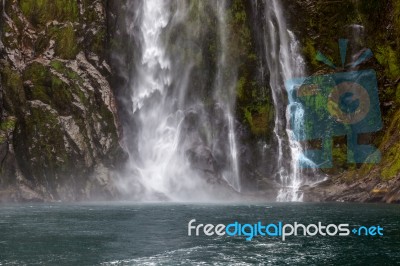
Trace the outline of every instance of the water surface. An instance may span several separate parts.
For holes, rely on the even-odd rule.
[[[334,203],[332,204],[283,203],[235,204],[226,205],[216,204],[168,204],[88,203],[86,204],[36,204],[8,205],[0,207],[0,265],[152,265],[156,264],[167,265],[207,264],[226,265],[268,264],[273,265],[287,264],[292,265],[336,264],[341,265],[355,264],[372,265],[392,265],[400,262],[400,205]],[[326,237],[290,236],[283,242],[280,238],[266,237],[256,237],[251,241],[246,241],[244,237],[212,236],[187,236],[187,224],[192,219],[196,219],[196,223],[229,224],[236,220],[242,223],[254,223],[260,220],[266,223],[282,221],[286,223],[297,222],[307,224],[321,222],[326,224],[331,223],[348,223],[352,226],[363,225],[381,225],[384,229],[384,236],[375,237],[369,236]]]

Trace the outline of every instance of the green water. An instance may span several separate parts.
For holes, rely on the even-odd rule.
[[[72,205],[58,204],[32,204],[0,206],[0,265],[187,265],[195,264],[238,265],[256,264],[277,265],[393,265],[400,262],[400,205],[350,204],[340,203],[336,204],[276,203],[224,205],[209,204],[205,205],[187,204],[155,204],[101,203]],[[187,236],[187,224],[192,219],[197,219],[196,223],[229,224],[236,220],[242,223],[253,223],[260,221],[267,223],[281,221],[285,223],[299,222],[306,224],[321,222],[326,224],[333,223],[348,223],[352,226],[367,225],[381,225],[384,229],[384,236],[336,236],[332,237],[314,236],[290,236],[283,242],[279,237],[256,237],[251,241],[246,241],[244,237],[214,236]]]

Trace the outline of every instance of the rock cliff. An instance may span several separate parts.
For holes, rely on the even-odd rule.
[[[49,0],[38,1],[22,0],[7,0],[2,2],[1,13],[0,72],[1,76],[0,107],[0,199],[20,201],[107,199],[115,196],[115,190],[112,185],[113,170],[125,155],[119,143],[119,129],[115,101],[109,81],[111,71],[107,61],[107,35],[105,3],[101,1]]]

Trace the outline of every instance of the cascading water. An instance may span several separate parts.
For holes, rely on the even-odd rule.
[[[304,61],[298,50],[298,43],[294,35],[288,28],[279,1],[273,0],[264,0],[262,1],[256,1],[254,8],[256,10],[261,7],[264,8],[263,17],[263,41],[265,49],[266,62],[269,72],[270,80],[269,84],[272,91],[272,96],[275,108],[275,119],[274,134],[277,141],[277,177],[281,187],[278,192],[277,201],[302,201],[302,193],[298,190],[303,183],[299,161],[302,151],[300,144],[292,138],[293,130],[289,126],[289,118],[285,107],[291,108],[295,103],[286,97],[284,83],[288,79],[304,75]],[[302,129],[302,107],[296,108],[295,120],[297,129]]]
[[[216,191],[221,187],[230,187],[229,191],[241,191],[239,155],[236,137],[237,123],[234,111],[235,107],[238,65],[230,49],[231,33],[232,28],[227,25],[230,14],[227,10],[232,1],[169,1],[145,0],[139,1],[127,1],[123,7],[125,14],[122,25],[128,46],[124,56],[131,60],[125,64],[130,70],[122,70],[127,92],[122,100],[127,118],[124,124],[124,139],[130,155],[128,167],[119,185],[120,190],[139,199],[197,200],[201,199],[212,200],[211,194],[225,194]],[[272,173],[280,185],[277,201],[302,201],[300,187],[306,183],[298,164],[302,151],[300,144],[293,139],[293,130],[299,132],[302,128],[302,108],[297,105],[295,116],[295,128],[290,128],[287,122],[289,118],[285,108],[296,107],[296,103],[286,95],[284,85],[285,80],[303,75],[304,62],[298,50],[298,43],[294,35],[287,27],[280,3],[276,0],[259,0],[252,2],[254,14],[258,22],[256,31],[261,31],[264,59],[269,75],[269,83],[275,108],[274,134],[277,145],[277,163],[276,172]]]
[[[125,141],[130,148],[130,157],[127,170],[119,185],[119,189],[143,200],[165,199],[172,200],[208,200],[213,198],[209,194],[222,194],[214,191],[227,182],[236,192],[240,190],[238,159],[234,129],[234,119],[232,113],[235,99],[234,91],[236,80],[235,65],[227,65],[226,52],[225,2],[203,1],[195,2],[146,0],[129,2],[124,7],[130,16],[126,16],[125,25],[128,36],[136,41],[132,69],[128,74],[131,101],[127,101],[132,124],[137,127],[132,131],[125,129]],[[202,14],[208,14],[204,9],[213,10],[217,19],[219,31],[215,80],[214,84],[203,84],[208,74],[202,64],[205,52],[201,45],[201,35],[208,34],[209,29],[204,29]],[[211,97],[209,91],[213,92]]]
[[[228,123],[228,136],[230,156],[230,169],[224,173],[225,178],[234,188],[236,190],[240,192],[240,185],[239,172],[238,155],[235,135],[234,120],[232,112],[235,102],[236,97],[235,92],[237,71],[234,65],[229,65],[226,57],[227,43],[227,30],[225,18],[226,1],[218,1],[217,4],[219,23],[220,53],[218,63],[218,70],[216,82],[216,91],[215,98],[218,103],[225,105],[224,109],[227,110],[226,115]],[[229,78],[225,77],[229,74]]]

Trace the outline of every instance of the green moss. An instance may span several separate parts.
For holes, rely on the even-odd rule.
[[[398,84],[396,88],[396,92],[395,94],[396,98],[395,96],[397,102],[400,103],[400,84]]]
[[[396,33],[396,41],[398,47],[400,44],[400,2],[398,1],[392,1],[392,10],[393,14],[394,30]],[[380,0],[379,2],[381,2]]]
[[[75,72],[71,69],[65,66],[65,65],[62,61],[58,60],[53,60],[50,64],[51,67],[70,81],[70,85],[67,89],[73,93],[77,95],[81,102],[86,106],[88,106],[89,102],[89,101],[83,92],[81,88],[82,87],[84,82],[82,78]],[[60,83],[61,86],[63,84],[58,81],[56,81],[56,83]]]
[[[234,0],[229,2],[226,19],[227,31],[227,49],[224,51],[227,55],[228,60],[232,60],[228,64],[237,66],[237,72],[233,73],[228,71],[225,74],[228,79],[233,76],[237,76],[236,90],[237,104],[237,114],[244,123],[247,124],[254,139],[261,138],[268,138],[272,130],[272,125],[274,114],[273,105],[271,101],[270,89],[264,85],[262,80],[257,75],[258,64],[254,40],[252,36],[251,27],[252,23],[250,19],[248,2],[241,0]]]
[[[83,82],[82,78],[75,72],[67,67],[65,65],[62,61],[57,60],[53,60],[50,64],[51,67],[55,70],[69,79],[73,81],[75,81],[80,84],[84,83]]]
[[[348,151],[346,142],[344,137],[338,137],[334,138],[334,145],[324,151],[328,152],[332,151],[333,168],[329,169],[329,173],[334,174],[343,173],[345,170],[345,173],[357,169],[357,165],[353,163],[349,163],[349,158],[350,158],[354,157],[352,153]],[[355,176],[348,176],[347,179],[351,179]]]
[[[54,31],[53,30],[55,37],[56,41],[55,48],[55,54],[60,57],[64,59],[74,59],[76,56],[79,50],[77,41],[74,29],[72,25],[69,25],[65,27]]]
[[[49,74],[48,68],[40,63],[36,62],[34,62],[31,64],[24,70],[23,75],[24,80],[28,80],[35,84],[42,83],[40,84],[45,84]]]
[[[80,91],[76,84],[73,83],[69,85],[63,81],[58,77],[51,73],[49,67],[43,65],[39,63],[35,62],[26,68],[23,74],[24,80],[28,80],[32,82],[32,86],[26,87],[26,93],[31,100],[39,100],[51,106],[61,114],[70,113],[72,107],[71,102],[73,101],[72,90]],[[61,61],[55,61],[51,62],[51,66],[63,72],[68,77],[72,77],[76,78],[77,74],[69,70],[63,65]]]
[[[324,1],[314,1],[310,7],[299,4],[298,8],[306,13],[307,21],[297,20],[298,24],[294,25],[303,46],[302,51],[307,60],[309,73],[314,73],[322,71],[323,64],[315,61],[315,53],[318,49],[338,66],[340,60],[337,39],[342,38],[350,38],[347,61],[348,64],[356,52],[364,48],[371,48],[376,58],[364,62],[360,69],[375,69],[377,73],[380,103],[392,103],[392,105],[381,104],[382,117],[384,122],[384,129],[376,133],[371,144],[378,146],[382,154],[382,161],[378,164],[368,164],[356,165],[347,163],[346,141],[343,137],[336,142],[332,152],[334,167],[329,174],[336,174],[335,169],[345,170],[340,179],[350,181],[357,177],[363,178],[368,177],[380,177],[386,180],[399,175],[400,171],[400,159],[397,154],[400,149],[398,144],[400,128],[400,113],[396,114],[400,100],[400,84],[395,83],[400,76],[400,56],[399,52],[400,38],[400,2],[392,0],[386,1],[333,1],[328,3]],[[355,23],[363,26],[366,36],[373,34],[373,38],[355,38],[354,31],[350,26]],[[314,104],[321,107],[325,105],[318,99]],[[313,131],[312,125],[305,125],[307,130]],[[319,121],[317,117],[314,121]],[[349,154],[350,159],[353,154]]]
[[[254,106],[248,106],[244,108],[244,116],[246,120],[246,122],[250,127],[252,133],[257,136],[264,135],[264,136],[269,135],[269,134],[271,130],[271,122],[274,114],[273,113],[272,106],[270,106],[266,104],[262,105]]]
[[[334,147],[332,150],[332,157],[335,165],[337,165],[343,168],[344,168],[347,163],[347,147],[344,145],[339,145],[341,146]]]
[[[387,76],[392,79],[396,79],[400,77],[400,68],[398,59],[398,55],[389,45],[386,45],[382,46],[378,46],[375,53],[375,56],[378,61],[385,69],[384,71],[386,76]]]
[[[388,180],[393,178],[397,176],[400,172],[400,152],[399,154],[400,147],[400,143],[394,143],[396,144],[390,146],[389,150],[385,152],[385,157],[384,161],[385,167],[382,167],[381,175],[384,180]]]
[[[102,118],[103,124],[103,132],[107,132],[107,133],[112,135],[112,140],[116,141],[118,140],[117,131],[117,130],[114,123],[114,116],[112,112],[103,104],[102,104],[100,108],[99,112]]]
[[[7,117],[4,121],[0,122],[0,130],[5,131],[9,131],[14,129],[15,127],[16,122],[16,118],[14,117]]]
[[[302,44],[302,51],[305,56],[308,66],[312,73],[317,71],[323,64],[322,64],[315,60],[316,51],[319,50],[336,65],[340,65],[340,55],[338,45],[338,39],[349,37],[349,25],[362,23],[358,12],[357,1],[330,1],[328,4],[327,1],[314,1],[312,5],[308,7],[299,3],[299,9],[307,12],[308,19],[300,19],[296,20],[296,26],[301,33],[297,35],[300,39]],[[295,12],[293,15],[297,15]]]
[[[400,173],[400,152],[399,154],[400,147],[400,143],[398,140],[400,137],[400,111],[397,111],[393,116],[389,126],[387,130],[385,130],[385,134],[382,140],[380,147],[382,154],[382,160],[380,164],[380,168],[381,176],[384,180],[388,180],[396,176]]]
[[[23,84],[20,73],[16,71],[11,69],[8,65],[5,65],[0,71],[2,83],[4,89],[3,96],[4,105],[7,111],[11,113],[18,113],[25,104],[25,94],[23,88]]]
[[[317,53],[315,49],[314,41],[310,39],[306,39],[305,45],[303,47],[302,51],[306,59],[310,62],[313,67],[318,67],[320,63],[316,60],[316,53]]]
[[[36,54],[40,54],[44,52],[47,48],[49,44],[49,35],[48,37],[45,33],[44,35],[39,35],[34,45],[34,49]]]
[[[253,127],[252,114],[250,110],[248,109],[250,108],[244,108],[244,116],[247,122],[250,126],[251,127]]]
[[[54,60],[50,62],[50,66],[59,72],[62,72],[64,70],[64,66],[63,62],[62,62],[59,60]]]
[[[32,82],[32,86],[26,87],[26,94],[29,100],[39,100],[47,104],[51,104],[51,100],[47,93],[47,88],[51,86],[50,73],[47,67],[37,62],[33,62],[32,64],[27,67],[23,73],[23,80]]]
[[[67,21],[74,22],[78,20],[79,13],[78,2],[74,0],[37,0],[33,1],[29,0],[20,0],[19,3],[21,9],[23,13],[34,26],[44,26],[48,22],[54,20],[61,22],[65,22]]]
[[[16,33],[12,27],[8,24],[7,23],[3,23],[0,28],[3,34],[2,35],[2,41],[5,46],[10,48],[13,49],[18,49],[18,45],[16,40],[15,37]]]
[[[39,162],[44,165],[47,167],[34,167],[31,173],[39,178],[55,178],[55,173],[64,170],[68,170],[68,158],[64,144],[64,136],[61,125],[59,123],[57,115],[41,107],[34,107],[30,109],[30,114],[25,119],[24,126],[21,132],[23,135],[18,138],[22,138],[25,143],[26,147],[30,147],[26,155],[29,159],[33,160],[32,163]],[[20,148],[19,144],[16,145]]]
[[[244,99],[245,93],[246,78],[244,77],[240,77],[240,78],[237,83],[237,89],[236,87],[237,97],[239,101]]]
[[[328,114],[327,110],[328,102],[328,96],[326,91],[320,91],[314,95],[306,95],[301,97],[304,108],[308,109],[315,110],[308,118],[306,123],[304,125],[305,135],[309,136],[313,136],[317,132],[321,132],[321,130],[330,130],[330,128],[323,129],[320,125],[326,125],[325,121],[328,119]],[[316,79],[317,83],[319,81]]]
[[[20,18],[18,13],[13,11],[13,9],[12,9],[7,12],[11,18],[11,19],[16,27],[17,28],[17,32],[23,32],[25,25],[26,27],[24,20]],[[30,41],[28,38],[24,40],[29,42]]]
[[[391,13],[390,7],[390,2],[395,5],[399,4],[397,0],[391,1],[393,0],[385,1],[368,1],[355,1],[357,4],[357,9],[361,18],[361,22],[374,37],[369,39],[370,43],[375,43],[380,44],[388,42],[385,34],[389,32],[386,27],[385,22],[384,22],[386,18],[390,17],[389,13]],[[396,18],[393,19],[396,21]]]
[[[106,38],[106,33],[104,29],[101,29],[94,35],[89,46],[91,51],[96,54],[101,55],[104,53],[105,42]]]
[[[5,141],[6,141],[8,133],[13,131],[15,127],[16,123],[16,118],[12,116],[8,117],[7,116],[5,120],[0,122],[0,143],[2,143]]]
[[[22,91],[20,89],[22,86],[22,82],[20,76],[20,74],[16,71],[13,70],[7,66],[6,66],[4,70],[2,72],[3,75],[2,76],[3,81],[6,86],[7,87],[13,89],[18,97],[18,98],[23,99]]]
[[[82,0],[81,2],[84,12],[83,18],[85,22],[89,24],[98,22],[99,18],[99,17],[94,7],[94,4],[97,2],[90,0]]]
[[[228,39],[229,47],[228,46],[229,52],[234,59],[235,60],[245,60],[250,61],[254,59],[254,53],[251,52],[252,47],[252,39],[250,30],[248,17],[245,8],[244,1],[240,0],[234,0],[228,12],[227,21],[229,28],[229,41]]]
[[[363,164],[360,169],[359,172],[361,177],[364,177],[368,175],[376,165],[372,164]]]

